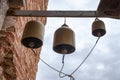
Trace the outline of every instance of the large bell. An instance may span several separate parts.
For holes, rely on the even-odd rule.
[[[24,30],[21,42],[25,47],[32,48],[38,48],[42,46],[43,44],[44,30],[44,26],[41,22],[33,21],[34,20],[30,21],[25,25],[25,29]]]
[[[92,35],[97,36],[95,37],[100,37],[105,35],[106,31],[104,22],[100,20],[96,19],[95,20],[92,25]]]
[[[67,54],[71,53],[75,51],[75,37],[74,32],[67,26],[69,25],[63,24],[62,27],[61,27],[55,31],[54,37],[53,48],[54,51],[61,54]]]

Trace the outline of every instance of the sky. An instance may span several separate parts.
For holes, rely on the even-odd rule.
[[[106,35],[100,38],[100,39],[93,52],[92,53],[86,61],[80,68],[78,71],[73,74],[75,80],[120,80],[119,74],[120,74],[120,49],[120,36],[119,38],[120,32],[120,23],[118,19],[106,18],[98,18],[103,21],[104,21],[106,28]],[[65,61],[65,66],[63,70],[63,72],[70,74],[81,62],[86,56],[90,50],[93,46],[97,38],[92,35],[91,32],[91,25],[95,18],[73,18],[67,17],[66,20],[67,25],[75,32],[76,50],[74,53],[67,55],[66,54]],[[53,37],[55,30],[56,30],[64,23],[64,19],[62,16],[61,18],[59,17],[53,18],[55,17],[49,18],[48,16],[47,21],[47,23],[45,27],[45,31],[44,42],[40,56],[40,57],[50,65],[59,70],[61,69],[62,63],[61,64],[62,55],[54,52],[52,48],[53,46]],[[100,0],[49,0],[48,6],[48,10],[96,10],[98,6]],[[39,60],[38,69],[36,80],[69,80],[69,78],[67,77],[63,78],[59,78],[58,72],[55,71],[50,68],[40,61]]]

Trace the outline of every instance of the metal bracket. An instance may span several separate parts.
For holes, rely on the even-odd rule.
[[[93,17],[102,17],[107,18],[111,18],[114,16],[100,15],[96,12],[98,11],[45,11],[31,10],[8,10],[7,15],[8,16],[15,16],[30,17],[90,17],[88,18]]]

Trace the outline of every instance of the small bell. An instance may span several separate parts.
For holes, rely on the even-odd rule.
[[[75,37],[74,32],[67,26],[69,25],[63,24],[62,27],[61,27],[55,31],[54,35],[53,48],[54,51],[61,54],[69,54],[74,52],[75,50]]]
[[[95,37],[100,37],[105,35],[106,33],[105,26],[104,22],[96,18],[92,25],[92,35],[97,36]]]
[[[25,29],[24,30],[21,42],[25,47],[32,48],[38,48],[42,46],[43,44],[44,30],[44,26],[41,22],[33,21],[34,20],[30,21],[25,25]]]

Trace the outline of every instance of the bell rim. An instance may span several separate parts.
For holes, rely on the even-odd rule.
[[[43,41],[38,38],[32,37],[25,37],[27,38],[23,38],[21,41],[22,44],[26,47],[31,48],[35,48],[33,49],[38,48],[39,48],[43,45]],[[35,46],[34,47],[30,47],[29,44],[30,40],[33,41],[35,41]]]
[[[65,54],[70,54],[74,52],[76,50],[75,47],[75,46],[67,44],[61,44],[59,45],[53,46],[53,49],[56,53],[63,54],[62,51],[63,50],[61,50],[57,47],[66,46],[70,46],[69,49],[67,47],[67,53]]]
[[[99,31],[100,33],[100,37],[103,36],[106,34],[106,30],[102,29],[98,29],[94,31],[92,31],[92,35],[96,36],[94,37],[99,37],[97,34]],[[101,31],[102,31],[102,32],[101,33]]]

